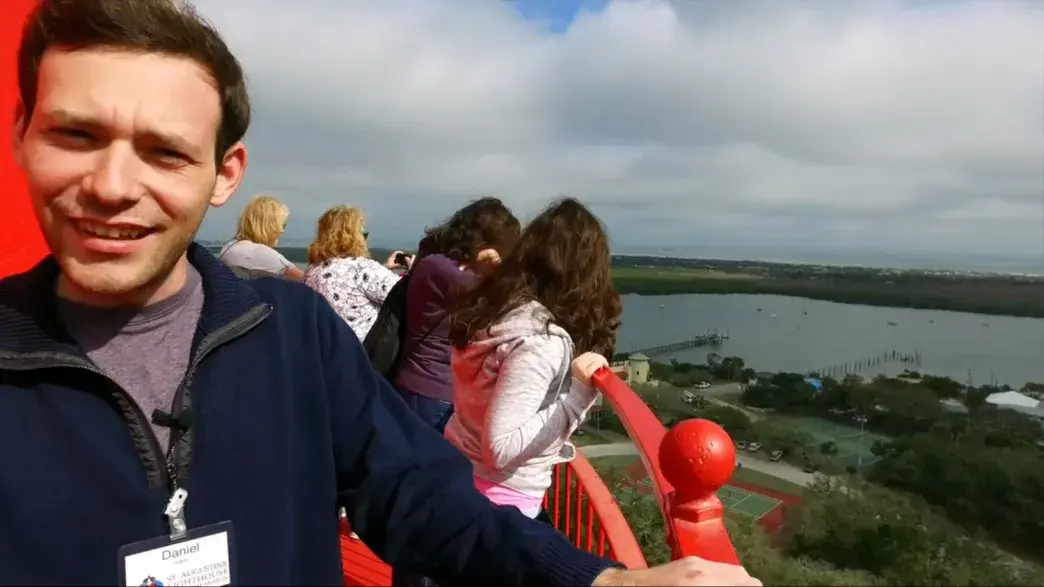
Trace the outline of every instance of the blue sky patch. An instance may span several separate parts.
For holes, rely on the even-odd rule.
[[[600,12],[604,10],[609,0],[513,0],[516,9],[525,19],[547,23],[549,32],[556,33],[565,33],[581,12]]]

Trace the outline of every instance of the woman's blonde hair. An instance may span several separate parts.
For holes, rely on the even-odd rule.
[[[308,248],[308,263],[317,263],[330,259],[348,257],[367,257],[369,253],[363,230],[365,215],[357,208],[343,205],[331,208],[324,212],[317,222],[317,234],[314,241]]]
[[[289,215],[289,208],[284,204],[275,198],[267,195],[260,195],[252,198],[240,215],[235,236],[235,240],[246,240],[272,247],[276,245],[285,228]]]

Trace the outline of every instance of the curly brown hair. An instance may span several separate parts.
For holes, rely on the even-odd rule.
[[[494,271],[462,295],[450,319],[450,340],[455,347],[463,348],[480,332],[489,328],[510,311],[530,301],[538,301],[551,312],[548,326],[553,323],[563,328],[572,338],[577,353],[594,352],[611,357],[622,310],[619,296],[614,287],[610,271],[611,260],[607,235],[602,223],[576,199],[566,198],[553,203],[524,229],[518,242]]]
[[[317,223],[317,232],[314,240],[307,248],[308,263],[315,264],[331,259],[349,257],[368,257],[369,253],[363,229],[365,217],[362,211],[355,207],[341,205],[330,208],[321,215]]]
[[[433,254],[442,254],[459,263],[472,263],[482,249],[491,248],[503,255],[512,247],[519,236],[521,228],[520,222],[503,203],[500,199],[492,197],[484,197],[473,201],[453,214],[450,218],[439,225],[425,230],[425,234],[418,247],[418,258]]]

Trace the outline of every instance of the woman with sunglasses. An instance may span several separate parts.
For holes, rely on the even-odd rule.
[[[341,317],[349,324],[360,340],[364,339],[372,326],[388,293],[400,277],[393,270],[405,264],[406,269],[412,266],[413,257],[394,251],[383,265],[370,258],[366,240],[369,234],[364,230],[365,217],[360,209],[348,206],[336,206],[326,211],[318,220],[316,239],[308,248],[309,265],[304,273],[304,282],[324,297]]]

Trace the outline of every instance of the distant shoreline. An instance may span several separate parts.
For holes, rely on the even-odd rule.
[[[966,312],[976,314],[1036,318],[1044,318],[1044,277],[933,270],[910,270],[705,259],[688,259],[614,255],[614,281],[620,294],[657,295],[709,294],[776,295],[858,305]],[[307,247],[279,247],[280,252],[294,263],[307,263]],[[373,257],[379,259],[389,255],[390,250],[372,249]]]
[[[614,281],[620,294],[659,295],[698,294],[749,294],[776,295],[860,305],[963,312],[987,315],[1038,318],[1044,318],[1044,280],[1036,278],[993,275],[973,275],[913,271],[901,272],[856,268],[825,268],[821,266],[729,267],[708,268],[632,266],[614,268]]]
[[[1008,277],[1016,276],[1044,279],[1044,264],[1037,262],[1035,258],[1013,258],[991,265],[984,261],[980,264],[938,261],[917,263],[909,261],[894,264],[847,261],[807,261],[771,259],[754,256],[716,257],[649,255],[629,253],[613,253],[614,261],[622,265],[647,264],[649,260],[655,260],[654,264],[693,266],[708,264],[742,266],[786,267],[795,268],[821,268],[833,270],[894,271],[898,272],[951,273],[966,275]],[[213,248],[219,248],[226,243],[212,240],[201,240],[202,245]],[[307,247],[302,245],[279,247],[283,251],[306,251]],[[375,247],[376,251],[391,251],[396,249],[387,247]],[[410,251],[410,246],[398,248]],[[305,262],[303,257],[299,262]]]

